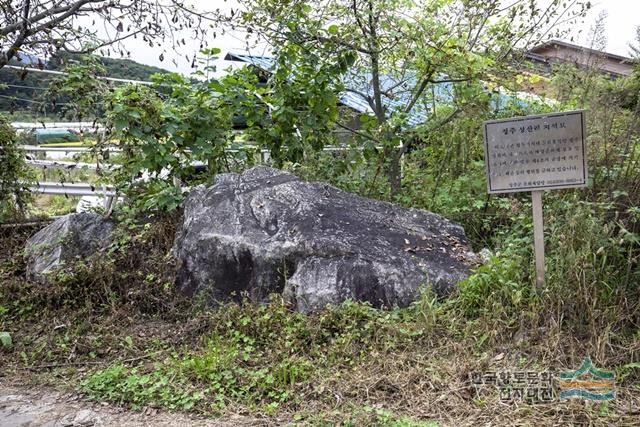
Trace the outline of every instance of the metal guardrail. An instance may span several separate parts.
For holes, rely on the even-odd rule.
[[[69,129],[73,128],[82,127],[91,128],[92,123],[88,122],[11,122],[10,125],[16,130],[46,129]]]
[[[95,196],[104,197],[104,206],[107,211],[111,209],[117,194],[115,188],[111,186],[82,183],[38,182],[37,184],[30,187],[30,191],[41,194],[76,196]],[[44,168],[61,169],[75,169],[86,168],[96,170],[97,164],[77,162],[44,160],[34,159],[27,159],[27,163],[32,166]],[[90,152],[94,151],[94,147],[47,147],[27,145],[20,145],[19,149],[28,152]],[[363,151],[362,147],[325,147],[322,151],[333,152],[356,150]],[[260,157],[260,162],[266,162],[270,156],[270,151],[266,149],[254,150]],[[237,148],[229,149],[225,150],[230,153],[236,153],[248,148],[257,148],[254,146],[247,145]],[[115,147],[98,148],[99,151],[120,152],[123,150]],[[118,165],[105,164],[104,169],[113,169],[119,167]]]
[[[93,147],[73,146],[65,147],[61,146],[51,147],[42,146],[26,145],[19,145],[18,148],[19,149],[26,152],[50,152],[79,153],[92,152],[96,151],[105,152],[120,152],[123,150],[121,148],[109,146],[110,147]]]
[[[28,145],[19,145],[18,148],[23,151],[30,152],[93,152],[95,151],[122,152],[122,149],[114,146],[100,147],[87,147],[78,146],[60,147],[62,146],[51,147]],[[323,151],[331,152],[348,151],[354,150],[359,151],[365,150],[363,147],[342,147],[328,146],[323,148]],[[224,151],[230,153],[237,153],[247,149],[255,149],[256,146],[247,144],[237,148],[229,148]],[[268,154],[271,152],[267,149],[255,150],[263,154]],[[382,149],[382,147],[375,147],[378,149]]]
[[[39,182],[34,185],[30,186],[30,191],[41,194],[74,196],[95,196],[104,197],[104,207],[108,212],[111,208],[117,193],[114,187],[105,185],[95,185],[84,183],[70,183],[48,182]]]
[[[47,169],[64,169],[66,170],[83,169],[97,170],[98,168],[111,171],[120,167],[121,166],[107,163],[102,164],[99,166],[95,163],[74,162],[66,161],[45,160],[33,159],[26,159],[26,163],[31,166]]]
[[[59,161],[41,160],[33,159],[27,159],[26,162],[29,165],[45,169],[64,169],[68,170],[75,169],[80,169],[84,168],[93,170],[97,169],[97,165],[92,163],[75,162]]]
[[[76,129],[80,128],[83,129],[100,129],[104,126],[91,122],[11,122],[11,126],[16,130],[20,129],[24,129],[28,130],[33,129]]]
[[[53,194],[74,196],[97,195],[112,197],[116,195],[116,191],[114,187],[105,185],[94,185],[86,183],[70,183],[48,182],[38,182],[37,184],[30,187],[30,191],[46,194]]]

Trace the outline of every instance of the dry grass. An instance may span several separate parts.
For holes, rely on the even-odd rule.
[[[475,426],[479,425],[522,426],[608,425],[627,426],[640,425],[640,391],[638,370],[621,368],[640,359],[640,335],[627,331],[595,330],[590,334],[577,335],[552,313],[530,314],[508,325],[486,319],[468,319],[454,308],[436,303],[421,304],[409,309],[384,312],[353,304],[305,317],[291,312],[277,300],[267,307],[229,305],[218,310],[205,310],[181,299],[168,284],[172,281],[172,267],[166,256],[174,230],[172,218],[167,220],[122,246],[127,252],[113,253],[111,261],[89,263],[74,277],[46,288],[25,281],[20,252],[21,244],[35,229],[24,229],[4,234],[0,251],[0,305],[9,311],[0,317],[0,330],[11,331],[16,346],[9,351],[0,351],[0,377],[15,383],[73,388],[92,374],[118,362],[144,373],[169,369],[184,360],[206,354],[209,337],[237,335],[250,338],[254,349],[250,359],[237,358],[236,363],[246,369],[272,368],[284,360],[304,360],[312,365],[310,374],[281,388],[291,396],[272,409],[266,396],[243,398],[226,395],[224,407],[213,409],[214,396],[209,394],[192,409],[197,413],[228,418],[236,414],[255,414],[268,426],[292,422],[309,425],[418,425]],[[496,388],[475,389],[468,380],[471,372],[502,371],[559,371],[576,368],[587,354],[600,367],[611,369],[626,377],[617,386],[617,399],[607,403],[572,401],[534,404],[523,401],[501,402]],[[184,387],[195,390],[208,388],[206,380],[190,378]]]

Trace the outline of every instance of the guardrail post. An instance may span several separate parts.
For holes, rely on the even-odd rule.
[[[105,210],[107,213],[111,212],[113,206],[114,200],[114,196],[107,196],[109,197],[105,197]]]

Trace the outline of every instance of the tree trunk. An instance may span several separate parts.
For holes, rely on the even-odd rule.
[[[392,147],[390,153],[388,157],[389,161],[387,168],[388,179],[390,186],[391,192],[391,196],[394,197],[399,194],[401,190],[402,170],[401,165],[403,150],[397,147]]]

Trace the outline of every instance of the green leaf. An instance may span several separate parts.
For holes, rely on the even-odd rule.
[[[0,332],[0,344],[1,344],[3,348],[10,349],[13,345],[11,336],[9,332],[3,331],[4,332]]]
[[[127,127],[128,123],[127,121],[120,119],[116,119],[115,123],[114,124],[117,131],[120,131]]]
[[[217,48],[213,47],[215,48],[205,48],[201,49],[201,53],[204,55],[211,56],[221,53],[221,49]]]
[[[338,33],[338,26],[334,24],[333,24],[329,26],[327,30],[328,32],[329,33],[334,35]]]

